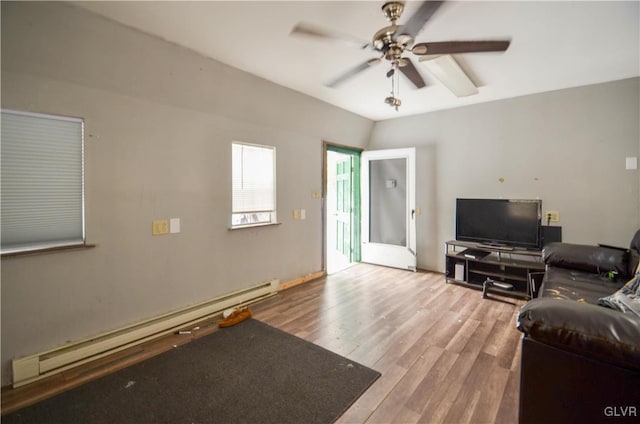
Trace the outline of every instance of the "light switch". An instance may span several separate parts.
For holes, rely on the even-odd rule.
[[[152,222],[152,235],[164,235],[169,233],[169,221],[167,220],[155,220],[153,221]]]
[[[626,170],[637,170],[638,166],[638,158],[636,157],[626,157]]]
[[[171,218],[170,221],[169,228],[169,232],[173,234],[176,233],[180,233],[180,218]]]
[[[305,220],[306,218],[306,211],[305,209],[301,209],[300,212],[300,218],[301,220]]]

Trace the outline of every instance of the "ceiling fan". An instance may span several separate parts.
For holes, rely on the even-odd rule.
[[[339,75],[326,85],[334,88],[357,75],[366,69],[379,63],[384,59],[391,65],[386,75],[392,82],[391,94],[384,102],[397,109],[401,104],[401,100],[397,97],[398,79],[399,72],[404,75],[419,89],[427,85],[410,58],[405,55],[409,52],[420,57],[420,61],[426,61],[427,65],[433,64],[432,73],[459,97],[477,93],[477,89],[451,56],[451,54],[479,52],[503,52],[510,46],[510,40],[456,41],[430,42],[421,42],[414,44],[415,37],[444,1],[424,1],[413,15],[402,25],[397,24],[404,10],[404,1],[391,1],[383,4],[382,12],[391,25],[383,28],[375,33],[370,43],[364,43],[351,37],[322,30],[307,24],[300,23],[293,28],[290,34],[317,37],[358,46],[362,49],[371,49],[381,55],[356,66]],[[457,79],[458,83],[448,81]]]

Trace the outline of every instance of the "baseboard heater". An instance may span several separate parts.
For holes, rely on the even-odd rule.
[[[13,378],[13,386],[18,387],[91,361],[170,333],[216,315],[229,308],[248,304],[268,297],[277,293],[279,285],[279,280],[271,280],[247,289],[242,290],[192,306],[175,311],[116,330],[83,340],[69,343],[63,346],[33,355],[17,358],[12,360]]]

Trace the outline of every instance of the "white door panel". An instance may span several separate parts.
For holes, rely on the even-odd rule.
[[[415,207],[415,148],[363,151],[361,172],[362,190],[362,261],[377,264],[405,269],[416,270],[416,231],[414,215]]]

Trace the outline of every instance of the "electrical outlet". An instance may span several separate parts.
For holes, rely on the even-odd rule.
[[[161,235],[168,234],[169,232],[169,221],[167,220],[156,220],[152,221],[152,235]]]
[[[558,211],[547,211],[545,215],[545,221],[548,222],[559,222],[560,220],[560,216]]]

